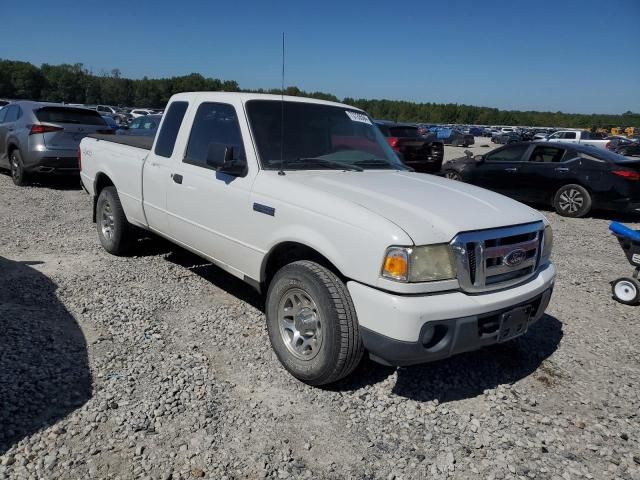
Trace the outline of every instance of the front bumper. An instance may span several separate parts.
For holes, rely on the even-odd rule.
[[[531,305],[530,325],[541,318],[550,300],[556,273],[553,264],[547,264],[535,277],[524,284],[500,291],[471,295],[459,291],[416,296],[403,296],[386,292],[351,281],[348,286],[358,316],[363,344],[374,360],[391,365],[409,365],[442,359],[462,352],[474,350],[498,342],[498,333],[499,319],[503,313],[520,306]],[[423,345],[424,332],[433,327],[438,333],[434,337],[436,343]]]

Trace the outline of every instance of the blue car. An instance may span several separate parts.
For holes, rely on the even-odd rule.
[[[118,130],[120,127],[113,118],[113,117],[106,115],[102,115],[104,116],[101,116],[105,121],[108,127],[114,131],[114,132]]]

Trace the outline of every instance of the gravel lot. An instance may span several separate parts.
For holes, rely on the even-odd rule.
[[[608,217],[568,220],[545,211],[556,231],[555,260],[560,273],[548,314],[523,337],[500,346],[417,367],[392,369],[364,361],[351,379],[324,391],[294,381],[279,365],[268,344],[260,297],[239,281],[198,258],[160,240],[143,240],[132,258],[116,258],[101,249],[91,219],[89,197],[70,182],[51,182],[24,188],[14,187],[8,175],[0,175],[0,478],[116,479],[269,478],[496,479],[640,479],[640,307],[626,307],[611,300],[609,281],[632,272],[615,239],[607,233]],[[447,158],[459,156],[464,149],[447,149]],[[487,151],[481,139],[471,151]],[[639,219],[625,218],[633,226],[640,229]]]

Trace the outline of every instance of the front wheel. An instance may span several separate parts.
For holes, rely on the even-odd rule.
[[[621,303],[628,305],[637,305],[640,301],[640,282],[638,279],[626,277],[622,277],[612,282],[612,293],[614,298]]]
[[[553,207],[559,215],[567,217],[580,218],[588,214],[592,206],[592,201],[591,196],[585,188],[579,185],[573,184],[562,186],[556,193],[553,200]]]
[[[449,179],[458,181],[462,181],[462,177],[460,173],[457,171],[452,169],[448,169],[444,171],[444,176]]]
[[[364,350],[360,336],[355,308],[345,284],[330,270],[314,262],[305,260],[286,265],[277,272],[269,286],[266,302],[267,329],[272,346],[281,364],[296,378],[308,384],[316,386],[332,383],[350,374],[360,361]]]
[[[114,255],[123,255],[128,251],[132,235],[131,228],[127,220],[120,201],[116,188],[112,186],[104,188],[99,195],[96,206],[96,223],[99,240],[105,250]]]

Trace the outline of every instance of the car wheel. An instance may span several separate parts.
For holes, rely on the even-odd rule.
[[[444,177],[449,179],[458,181],[462,181],[462,177],[460,173],[456,170],[450,169],[446,169],[444,172]]]
[[[360,336],[355,308],[345,284],[330,270],[314,262],[305,260],[294,262],[283,267],[277,272],[269,286],[266,302],[267,327],[271,344],[280,362],[295,378],[314,386],[332,383],[350,374],[360,361],[364,350]]]
[[[579,185],[574,184],[570,184],[562,187],[557,191],[554,197],[553,205],[557,213],[563,216],[577,218],[583,217],[591,211],[592,203],[591,195],[585,188]]]
[[[20,186],[25,186],[27,183],[27,177],[21,155],[18,149],[14,149],[11,153],[10,158],[10,168],[12,180],[15,185]]]
[[[132,233],[128,222],[125,215],[115,187],[110,186],[105,188],[100,192],[96,206],[96,223],[99,240],[105,250],[114,255],[122,255],[126,253],[130,245],[130,241]]]
[[[635,305],[640,303],[640,280],[628,277],[622,277],[612,282],[612,293],[614,298],[619,302],[628,305]]]

